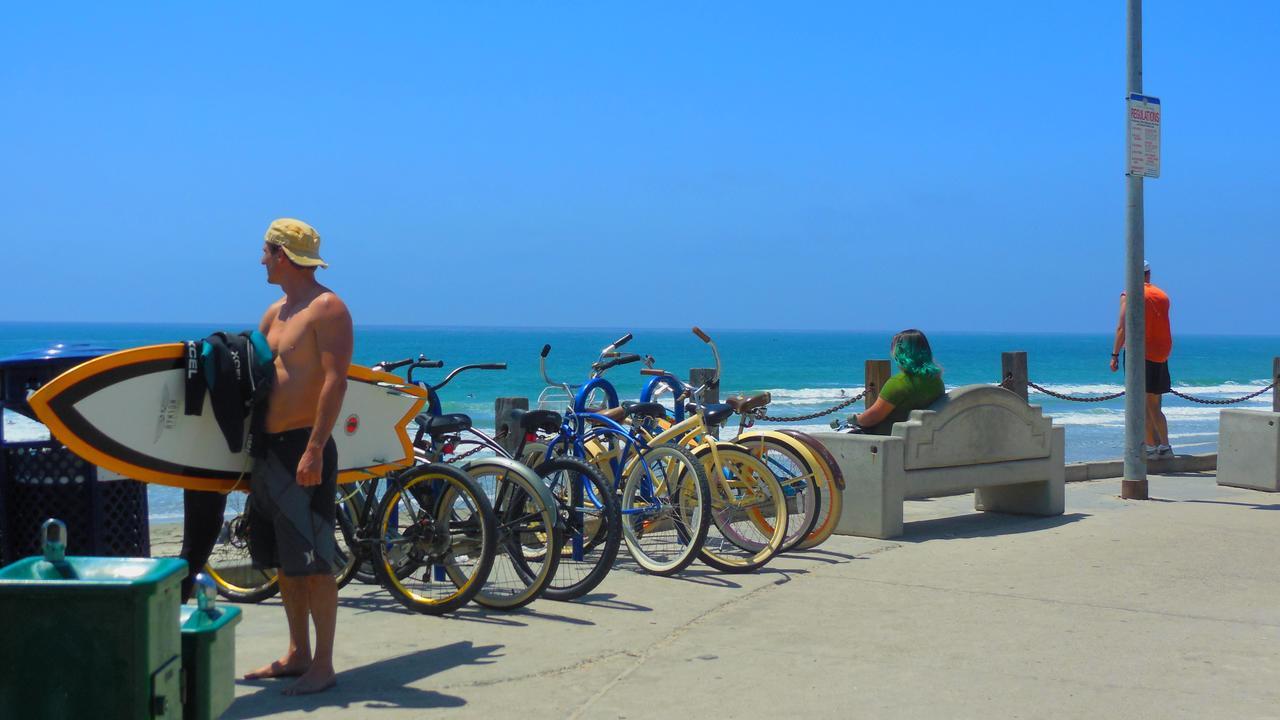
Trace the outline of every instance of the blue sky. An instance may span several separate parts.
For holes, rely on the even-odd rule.
[[[318,3],[8,5],[0,28],[0,243],[4,276],[0,320],[253,322],[276,295],[257,264],[263,230],[277,215],[306,218],[324,237],[324,281],[347,298],[357,322],[387,324],[896,329],[1007,331],[1105,331],[1113,328],[1124,253],[1124,1],[1085,2],[737,3],[419,3],[363,7]],[[1280,142],[1275,131],[1280,2],[1147,2],[1144,88],[1164,101],[1163,177],[1146,183],[1148,255],[1174,303],[1175,332],[1278,333],[1275,314]]]

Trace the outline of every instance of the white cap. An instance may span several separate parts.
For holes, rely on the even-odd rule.
[[[1144,272],[1149,273],[1151,269],[1151,267],[1149,261],[1144,260]]]

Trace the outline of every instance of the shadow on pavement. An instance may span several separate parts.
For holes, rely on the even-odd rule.
[[[860,559],[856,556],[844,553],[839,553],[827,550],[815,549],[807,549],[805,550],[797,550],[788,552],[787,555],[792,555],[796,557],[828,564],[838,564],[844,561]]]
[[[406,615],[416,615],[402,604],[384,592],[380,594],[374,592],[356,597],[345,596],[339,595],[338,607],[354,609],[362,613],[377,612],[394,612]]]
[[[726,578],[718,570],[692,570],[686,569],[675,575],[670,576],[671,580],[680,581],[709,586],[736,589],[741,589],[741,585]]]
[[[513,615],[522,616],[534,620],[546,620],[582,626],[594,626],[597,624],[587,619],[577,618],[546,612],[545,607],[554,607],[558,604],[552,600],[541,599],[524,608],[514,611]]]
[[[941,539],[983,537],[1034,532],[1077,522],[1091,516],[1085,513],[1069,513],[1057,516],[1041,517],[989,512],[975,512],[975,513],[945,518],[911,521],[904,524],[904,535],[892,539],[896,542],[915,543]]]
[[[296,697],[282,695],[281,691],[291,683],[291,679],[253,681],[237,680],[238,685],[260,687],[258,692],[236,698],[223,717],[228,719],[253,718],[280,712],[299,711],[311,712],[328,708],[350,709],[353,704],[376,709],[400,708],[419,709],[461,707],[467,702],[461,697],[415,688],[410,685],[439,672],[463,665],[493,663],[503,645],[474,646],[469,640],[440,647],[418,651],[338,673],[336,688],[318,694]]]
[[[1213,504],[1239,506],[1260,510],[1280,510],[1280,504],[1269,504],[1265,505],[1253,503],[1216,500],[1183,500],[1182,502],[1206,504]]]
[[[782,585],[790,582],[794,576],[809,574],[809,571],[804,569],[787,569],[770,567],[766,567],[759,570],[755,571],[755,575],[766,576],[773,575],[780,576],[772,582],[775,585]]]
[[[651,612],[653,608],[617,599],[616,593],[590,593],[572,601],[577,605],[629,611]]]

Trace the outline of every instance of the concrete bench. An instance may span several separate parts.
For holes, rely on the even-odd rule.
[[[903,500],[975,491],[976,510],[1041,515],[1061,515],[1064,510],[1065,472],[1064,456],[1065,432],[1042,413],[1039,406],[1030,405],[1015,394],[997,386],[971,385],[956,389],[924,410],[914,410],[907,421],[896,423],[890,436],[860,435],[844,433],[814,433],[837,459],[846,480],[843,512],[835,533],[888,539],[903,534]]]
[[[1219,434],[1219,451],[1217,465],[1217,484],[1280,493],[1280,412],[1236,409],[1225,409],[1220,413]]]

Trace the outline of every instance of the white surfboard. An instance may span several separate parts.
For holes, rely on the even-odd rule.
[[[30,406],[56,439],[91,463],[130,478],[182,488],[225,491],[247,488],[252,461],[246,452],[231,453],[207,401],[201,415],[185,415],[185,346],[181,342],[130,349],[93,359],[66,372],[42,387],[28,399]],[[342,410],[333,430],[339,461],[339,482],[350,482],[375,476],[412,463],[412,446],[405,427],[423,407],[428,393],[396,376],[352,364]]]

